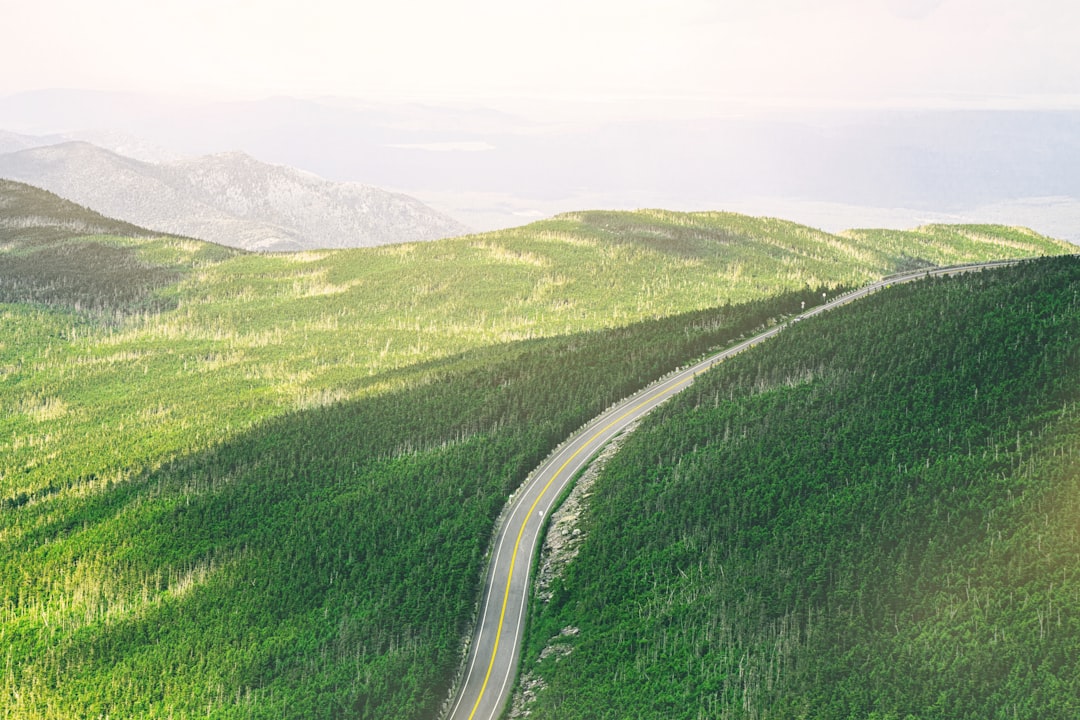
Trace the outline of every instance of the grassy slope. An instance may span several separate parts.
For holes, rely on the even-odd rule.
[[[531,717],[782,718],[1073,718],[1080,712],[1080,669],[1074,652],[1080,627],[1080,414],[1080,261],[1068,257],[970,277],[899,287],[793,328],[768,345],[723,364],[636,432],[599,478],[585,524],[587,538],[554,596],[534,620],[529,667],[547,679]],[[569,625],[581,633],[554,639],[564,652],[535,664],[541,646]]]
[[[173,272],[178,282],[148,286],[132,299],[94,285],[94,272],[44,298],[36,292],[55,278],[19,289],[25,302],[0,306],[0,542],[4,544],[2,628],[14,652],[3,679],[14,716],[66,716],[79,707],[116,714],[321,715],[419,716],[431,711],[453,670],[479,577],[480,557],[502,497],[556,440],[611,400],[683,359],[792,307],[795,301],[647,322],[633,330],[604,330],[726,303],[757,300],[811,284],[857,283],[903,264],[952,259],[955,251],[940,243],[919,260],[868,255],[865,246],[787,223],[720,214],[588,213],[489,235],[371,250],[279,256],[245,256],[184,239],[100,237],[5,242],[0,257],[26,257],[31,268],[58,244],[102,256],[120,249],[130,276]],[[1061,248],[1041,239],[1019,252],[1055,252]],[[596,361],[606,355],[619,365],[610,378]]]
[[[423,363],[449,358],[467,350],[520,340],[624,325],[638,320],[762,298],[810,285],[858,284],[912,261],[892,253],[869,254],[866,241],[851,242],[789,223],[723,214],[588,213],[483,236],[359,251],[278,256],[237,255],[213,246],[175,239],[128,240],[103,237],[66,244],[90,254],[118,249],[131,254],[127,273],[109,276],[105,289],[89,304],[102,309],[96,316],[19,304],[0,309],[0,380],[3,384],[0,459],[0,494],[38,490],[56,479],[93,475],[117,480],[282,412],[378,392],[423,378]],[[946,243],[925,246],[918,262],[946,262],[983,256],[1061,252],[1065,247],[1034,237],[1026,247],[1006,249],[990,242],[958,253]],[[181,282],[153,292],[144,282],[155,273],[179,275]],[[108,289],[126,279],[149,289],[133,300]],[[46,250],[21,248],[4,254],[35,265]],[[93,292],[82,287],[52,300],[72,306]],[[83,285],[97,277],[74,267],[60,274],[80,278]],[[41,299],[37,289],[29,289],[23,299]],[[388,386],[386,373],[398,373]]]
[[[510,344],[494,356],[482,350],[460,362],[429,366],[432,383],[274,418],[208,451],[196,453],[120,484],[88,478],[35,498],[18,496],[5,509],[2,612],[3,634],[16,662],[4,685],[15,717],[66,717],[83,712],[131,716],[199,715],[277,717],[429,717],[443,698],[458,659],[494,518],[508,493],[557,441],[614,400],[701,350],[814,298],[811,292],[774,305],[696,313],[615,330]]]
[[[128,223],[108,218],[75,203],[65,200],[50,192],[27,184],[0,178],[0,242],[31,246],[40,246],[70,239],[77,235],[110,234],[132,237],[151,237],[158,234]]]
[[[155,312],[175,306],[174,300],[156,296],[156,292],[179,281],[193,265],[227,259],[237,253],[221,246],[178,238],[167,238],[125,222],[113,220],[41,189],[0,178],[0,303],[23,303],[58,304],[94,314],[100,322],[140,310]],[[92,236],[140,238],[133,242],[100,241]]]

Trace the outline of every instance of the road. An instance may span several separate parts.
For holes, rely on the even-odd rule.
[[[793,323],[848,303],[888,286],[932,276],[948,275],[976,271],[991,267],[1014,264],[1019,261],[997,261],[924,270],[891,276],[832,299],[764,332],[669,375],[616,405],[588,423],[548,458],[512,496],[503,514],[489,567],[479,622],[471,640],[464,678],[447,717],[451,720],[493,720],[500,717],[512,690],[518,663],[533,560],[542,529],[555,501],[574,477],[614,436],[690,385],[697,374],[706,371],[716,364],[776,335]]]

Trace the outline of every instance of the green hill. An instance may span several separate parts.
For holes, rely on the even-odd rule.
[[[0,243],[16,243],[21,246],[45,245],[70,239],[75,236],[106,234],[136,237],[151,237],[159,234],[122,221],[114,220],[42,189],[27,184],[0,178]]]
[[[0,257],[20,265],[0,278],[12,303],[0,315],[0,329],[9,340],[0,349],[6,415],[0,426],[12,440],[0,460],[0,492],[34,492],[54,481],[93,475],[121,480],[175,456],[204,448],[271,416],[429,381],[431,363],[446,363],[465,352],[519,341],[623,326],[639,321],[768,298],[809,287],[859,284],[913,262],[910,257],[867,255],[868,240],[855,243],[791,223],[719,213],[687,214],[658,212],[586,213],[487,235],[363,250],[259,256],[178,238],[76,237],[58,245],[14,241]],[[67,266],[57,275],[22,271],[24,266],[52,268],[69,248],[108,258],[109,271]],[[1034,236],[1021,248],[984,243],[983,258],[1065,252],[1066,244]],[[960,256],[946,244],[928,245],[914,263],[950,262]],[[97,308],[98,312],[71,312],[72,307]]]
[[[6,303],[0,308],[0,627],[9,649],[1,693],[11,717],[129,716],[424,717],[434,713],[456,669],[475,603],[487,541],[506,495],[557,442],[609,403],[692,357],[815,301],[836,287],[972,251],[931,243],[914,255],[869,252],[874,240],[849,240],[788,223],[730,215],[645,212],[576,214],[500,233],[365,250],[253,256],[186,239],[78,234],[45,237],[17,231],[0,244],[0,259],[17,258],[23,266],[0,265]],[[54,252],[73,247],[124,255],[112,274],[71,267],[23,275],[21,269],[48,267]],[[1063,252],[1065,245],[1034,236],[1021,248],[984,241],[977,251],[993,257]]]
[[[1075,651],[1080,624],[1080,414],[1080,259],[1061,257],[963,277],[900,286],[790,328],[776,340],[723,364],[642,424],[600,474],[581,525],[585,539],[547,603],[535,604],[527,669],[546,684],[530,707],[533,718],[1075,718],[1080,712],[1080,668]]]
[[[139,310],[162,310],[172,306],[169,299],[157,296],[157,292],[178,282],[194,264],[225,259],[236,253],[220,246],[180,238],[166,237],[131,224],[108,218],[39,188],[0,178],[0,303],[35,303],[61,305],[95,313],[100,320],[116,313],[127,314]]]

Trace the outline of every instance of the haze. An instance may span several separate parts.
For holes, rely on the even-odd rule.
[[[16,73],[5,73],[0,92],[10,93],[53,86],[253,97],[270,94],[323,95],[418,101],[472,100],[486,103],[540,101],[551,113],[562,113],[564,102],[666,102],[671,113],[708,110],[735,101],[765,104],[1069,106],[1077,107],[1080,46],[1075,42],[1080,6],[1064,0],[766,0],[756,3],[624,0],[549,0],[543,3],[510,3],[499,0],[369,2],[168,0],[164,2],[49,0],[6,4],[6,26],[26,30],[6,33],[0,57]]]
[[[622,0],[521,2],[411,0],[400,2],[167,2],[53,0],[13,3],[7,2],[0,60],[13,71],[0,76],[0,128],[26,133],[122,130],[181,153],[240,150],[337,179],[376,184],[411,193],[481,230],[591,204],[611,207],[663,205],[677,209],[719,208],[784,215],[832,229],[865,221],[908,225],[925,220],[1016,220],[1062,236],[1080,218],[1077,122],[1080,105],[1080,5],[1060,0],[767,0],[756,3]],[[1021,151],[1035,153],[1022,180],[1005,182]],[[905,167],[853,168],[866,159],[903,163]],[[45,93],[56,87],[98,94]],[[840,175],[859,175],[845,186]]]

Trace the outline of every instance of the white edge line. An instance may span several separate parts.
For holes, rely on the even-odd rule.
[[[705,358],[662,382],[652,389],[666,396],[661,399],[645,400],[640,406],[656,401],[652,407],[639,413],[638,418],[648,414],[663,402],[682,391],[685,387],[675,392],[663,387],[667,384],[681,384],[683,377],[693,379],[698,373],[711,369],[716,363],[734,356],[775,335],[791,325],[793,321],[808,318],[846,304],[890,285],[911,282],[931,276],[946,275],[1019,264],[1023,259],[974,263],[943,268],[929,268],[884,277],[865,286],[852,290],[781,323],[732,347]],[[540,477],[578,443],[571,439],[561,450],[539,466],[514,502],[516,503],[500,532],[503,539],[513,520],[523,506],[525,496],[536,487]],[[601,425],[603,421],[630,407],[651,391],[648,386],[626,398],[591,420],[579,429],[578,440],[588,436],[589,430]],[[475,655],[462,682],[462,691],[467,685],[479,657],[478,651],[484,632],[482,618],[487,614],[493,594],[489,588],[484,610],[480,616],[480,629],[474,645],[470,650]],[[525,587],[526,599],[520,604],[514,653],[519,652],[517,638],[524,633],[521,624],[529,588]],[[582,457],[570,476],[579,471],[592,456],[592,451]],[[510,675],[510,668],[507,666],[498,696],[502,696]],[[447,717],[452,717],[457,711],[464,697],[463,692]],[[535,547],[531,548],[526,568],[530,574]],[[503,544],[500,540],[493,567],[497,567]],[[488,717],[492,720],[504,709],[500,705]],[[592,442],[587,440],[575,453],[582,453]],[[545,514],[551,510],[550,505],[541,513]],[[540,538],[538,526],[536,538]]]
[[[491,565],[493,571],[490,577],[494,581],[494,570],[498,568],[501,553],[505,545],[505,540],[508,535],[507,531],[514,525],[514,519],[525,505],[525,499],[536,486],[538,478],[558,461],[575,443],[567,443],[562,450],[551,457],[532,473],[533,477],[526,485],[515,492],[514,505],[506,521],[499,529],[496,544],[496,550],[494,561]],[[476,641],[469,651],[474,655],[461,684],[462,690],[466,687],[473,674],[477,662],[480,658],[479,648],[485,633],[483,619],[489,612],[494,594],[494,583],[489,583],[485,605],[479,616],[480,633],[475,637]],[[447,717],[454,717],[466,695],[462,692]]]

